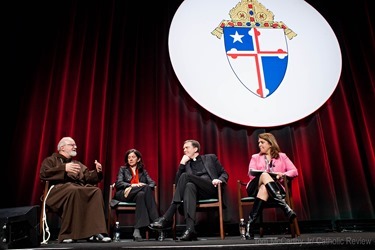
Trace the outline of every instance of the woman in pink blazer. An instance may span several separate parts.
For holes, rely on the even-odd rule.
[[[274,136],[270,133],[263,133],[258,135],[258,144],[260,151],[259,153],[252,155],[249,165],[248,175],[250,179],[246,187],[248,196],[256,196],[247,224],[246,239],[254,239],[253,227],[256,220],[262,212],[263,206],[266,202],[273,202],[282,208],[285,214],[291,222],[296,217],[296,213],[290,208],[283,198],[283,192],[285,195],[285,190],[282,181],[282,176],[294,177],[298,176],[298,170],[286,154],[281,152],[278,144]]]

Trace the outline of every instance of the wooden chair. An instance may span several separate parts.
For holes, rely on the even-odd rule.
[[[115,183],[111,184],[109,189],[108,212],[107,227],[109,234],[111,231],[111,229],[116,221],[118,221],[119,214],[121,213],[125,214],[126,213],[130,214],[128,213],[134,214],[136,209],[136,203],[134,202],[121,202],[115,207],[111,207],[111,201],[113,198],[115,194]],[[154,188],[154,196],[157,207],[158,207],[158,189],[156,185]],[[146,239],[149,239],[149,232],[147,229],[146,234]]]
[[[243,211],[245,206],[253,206],[256,197],[248,197],[246,193],[246,187],[247,183],[237,179],[237,191],[238,199],[239,217],[244,219]],[[285,199],[286,203],[290,206],[290,208],[294,210],[294,205],[292,195],[292,181],[293,179],[284,175],[283,180],[285,184]],[[294,238],[297,236],[300,236],[300,231],[297,219],[296,217],[290,224],[291,237]],[[264,233],[263,225],[263,214],[260,214],[259,219],[260,226],[259,231],[260,237],[263,237]],[[264,209],[273,208],[277,208],[276,204],[268,203]]]
[[[225,237],[224,227],[223,212],[222,189],[221,184],[218,184],[218,198],[210,199],[204,199],[198,200],[197,207],[197,212],[205,211],[209,212],[211,210],[209,209],[217,208],[219,213],[219,219],[220,233],[220,237],[223,241]],[[176,214],[173,219],[173,225],[172,227],[174,238],[176,238]],[[173,184],[173,196],[176,188],[176,184]]]

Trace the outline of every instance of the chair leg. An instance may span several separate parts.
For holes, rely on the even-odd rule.
[[[295,226],[293,222],[291,222],[290,225],[291,237],[294,238],[295,238],[296,235],[295,230]]]
[[[110,226],[110,230],[108,231],[109,235],[112,235],[113,233],[114,224],[115,224],[117,220],[118,222],[118,218],[119,214],[117,210],[115,210],[113,214],[113,218],[111,220]]]
[[[294,218],[292,223],[294,231],[294,236],[292,234],[292,238],[293,237],[298,236],[296,237],[300,236],[300,231],[298,222],[297,218]]]
[[[219,212],[220,228],[220,236],[223,241],[225,237],[224,232],[224,226],[223,217],[223,213],[222,209],[219,208]]]
[[[112,220],[111,216],[112,210],[110,207],[108,210],[107,226],[107,230],[109,235],[111,235],[111,218]]]

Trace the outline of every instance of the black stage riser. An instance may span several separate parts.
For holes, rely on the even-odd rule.
[[[19,248],[36,247],[40,245],[39,238],[39,206],[27,206],[25,207],[18,207],[12,208],[0,209],[0,249],[12,249]]]

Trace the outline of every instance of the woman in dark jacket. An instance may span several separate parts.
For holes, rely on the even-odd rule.
[[[121,166],[119,170],[116,183],[116,190],[115,199],[119,201],[134,202],[136,203],[136,210],[135,212],[136,222],[134,226],[133,239],[136,241],[143,241],[140,232],[140,228],[146,227],[159,216],[156,203],[154,198],[153,189],[155,186],[155,182],[149,175],[145,169],[141,153],[135,149],[130,149],[125,154],[125,166]]]

